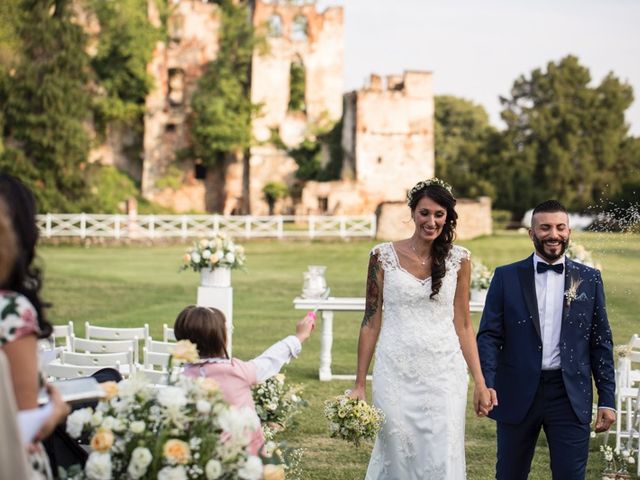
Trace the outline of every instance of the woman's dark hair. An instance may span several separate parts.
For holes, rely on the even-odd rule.
[[[431,259],[432,272],[431,275],[431,287],[432,291],[430,298],[436,297],[442,285],[442,281],[446,273],[446,266],[445,262],[454,242],[458,216],[455,210],[456,200],[449,190],[440,185],[434,184],[430,184],[412,192],[410,199],[408,203],[413,215],[417,205],[420,200],[425,197],[429,198],[446,210],[446,220],[441,233],[434,241],[432,246]]]
[[[2,289],[13,291],[22,294],[29,300],[36,310],[40,331],[40,338],[47,338],[52,333],[52,326],[46,319],[43,303],[39,295],[42,285],[41,270],[34,265],[35,249],[38,239],[39,233],[36,221],[36,203],[32,192],[18,179],[7,174],[0,174],[0,194],[6,205],[7,213],[10,219],[17,243],[17,252],[13,268],[7,280],[0,285]]]
[[[197,348],[199,356],[203,358],[213,357],[230,358],[226,349],[227,334],[224,314],[218,309],[211,307],[205,307],[190,305],[182,310],[177,317],[174,326],[174,332],[177,340],[188,340],[195,344]]]

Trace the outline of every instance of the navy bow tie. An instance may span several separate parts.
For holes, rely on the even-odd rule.
[[[564,264],[562,263],[555,264],[551,265],[547,263],[542,262],[538,262],[536,267],[537,273],[543,273],[549,270],[551,270],[559,274],[562,274],[564,269]]]

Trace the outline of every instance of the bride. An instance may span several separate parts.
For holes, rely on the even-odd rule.
[[[468,380],[467,366],[475,382],[474,403],[476,414],[485,415],[490,411],[494,402],[485,384],[480,366],[475,338],[469,312],[470,255],[468,250],[452,244],[457,223],[456,202],[447,183],[434,178],[419,183],[407,194],[415,229],[409,239],[377,245],[371,252],[368,271],[365,312],[360,331],[358,345],[357,375],[352,395],[365,401],[366,376],[377,343],[376,358],[373,373],[373,403],[384,411],[386,420],[376,440],[365,480],[465,479],[464,427]]]

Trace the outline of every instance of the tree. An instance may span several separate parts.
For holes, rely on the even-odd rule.
[[[287,197],[289,193],[288,187],[285,184],[281,182],[276,181],[274,182],[269,182],[263,187],[262,191],[269,208],[269,215],[274,215],[274,210],[275,203],[278,199]]]
[[[88,201],[89,193],[85,186],[82,173],[88,154],[89,140],[83,124],[90,116],[90,105],[87,89],[89,61],[85,49],[86,38],[83,29],[71,20],[72,4],[70,0],[21,0],[18,6],[17,23],[15,27],[20,50],[14,66],[4,74],[0,86],[2,116],[4,120],[3,141],[5,147],[0,160],[0,169],[19,176],[34,189],[41,210],[73,210],[73,206]]]
[[[103,128],[107,122],[115,120],[121,121],[137,129],[141,129],[146,98],[152,85],[152,79],[147,70],[156,42],[162,38],[162,29],[154,27],[150,22],[147,11],[148,0],[119,0],[115,2],[106,2],[102,0],[90,0],[90,6],[96,14],[100,24],[100,32],[95,56],[91,59],[91,65],[104,91],[103,95],[96,95],[95,108],[98,127]]]
[[[208,167],[214,167],[219,174],[224,177],[228,164],[243,155],[245,175],[249,173],[248,150],[252,143],[251,124],[252,117],[259,107],[250,100],[250,90],[251,80],[250,69],[253,52],[260,39],[255,35],[248,13],[248,6],[243,2],[235,2],[231,0],[220,0],[221,24],[218,55],[215,61],[211,62],[198,83],[198,87],[192,98],[191,132],[193,137],[193,154]],[[248,199],[248,189],[245,185],[243,198]],[[244,210],[248,210],[246,203]]]
[[[468,197],[476,197],[483,195],[495,196],[495,189],[485,173],[490,160],[487,149],[489,138],[497,132],[489,123],[488,115],[483,107],[465,99],[453,96],[435,96],[435,169],[437,176],[451,183],[455,189],[457,195]]]
[[[568,208],[581,210],[598,201],[606,188],[609,193],[615,194],[621,187],[620,179],[615,178],[615,169],[628,130],[623,114],[633,101],[632,87],[619,81],[611,72],[597,87],[590,86],[591,77],[588,69],[580,64],[575,56],[567,56],[557,63],[549,62],[546,71],[535,69],[528,77],[522,76],[514,82],[510,98],[500,98],[503,105],[502,117],[507,125],[503,140],[506,147],[499,162],[499,179],[495,184],[498,189],[497,204],[520,214],[537,202],[553,197],[565,203]]]

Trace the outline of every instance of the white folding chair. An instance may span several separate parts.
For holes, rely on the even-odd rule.
[[[79,338],[72,336],[70,340],[70,351],[80,353],[116,353],[133,351],[133,363],[139,363],[139,347],[137,339],[125,340],[98,340]]]
[[[630,339],[629,343],[628,343],[632,350],[640,350],[640,336],[637,334],[633,334]]]
[[[158,341],[154,341],[152,337],[148,337],[145,342],[145,346],[148,352],[171,353],[176,346],[175,342]]]
[[[61,360],[60,364],[67,364],[83,366],[98,366],[101,368],[109,367],[118,369],[123,376],[129,376],[133,374],[135,370],[135,365],[133,361],[133,350],[124,352],[110,353],[88,353],[66,352],[62,352]]]
[[[171,354],[164,352],[159,352],[149,351],[146,346],[143,349],[143,368],[150,370],[158,370],[166,372],[168,369]]]
[[[621,369],[618,376],[619,383],[616,390],[616,436],[615,447],[618,452],[624,440],[632,441],[634,435],[640,435],[640,415],[639,411],[640,407],[640,351],[631,351],[623,361],[619,361],[618,364]]]
[[[72,321],[70,321],[65,325],[54,325],[52,333],[50,337],[50,342],[52,345],[52,349],[58,346],[62,346],[67,349],[71,348],[70,347],[70,339],[74,332],[74,326]]]
[[[175,333],[173,328],[167,326],[167,324],[163,324],[163,341],[166,342],[172,341],[176,341]]]
[[[142,327],[123,328],[115,327],[104,327],[92,325],[88,322],[85,322],[85,338],[90,339],[117,340],[131,340],[136,339],[143,342],[149,335],[149,327],[147,323]]]
[[[101,366],[87,366],[64,364],[53,362],[44,366],[43,369],[48,378],[55,379],[64,379],[89,376],[105,367]],[[120,371],[120,366],[118,363],[115,368]]]

